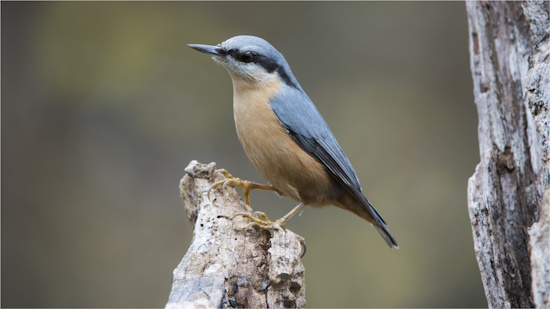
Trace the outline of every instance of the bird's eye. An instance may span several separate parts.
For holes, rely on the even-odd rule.
[[[248,52],[244,52],[246,53],[242,53],[239,57],[239,60],[243,62],[247,63],[251,62],[253,57],[252,53]]]

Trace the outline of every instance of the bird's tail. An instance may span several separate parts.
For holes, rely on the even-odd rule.
[[[373,225],[383,238],[386,242],[390,248],[398,249],[399,247],[396,240],[391,233],[384,222],[380,222],[379,224],[374,224],[373,222]]]
[[[392,234],[389,230],[384,220],[383,219],[369,201],[364,197],[362,201],[358,201],[350,195],[346,195],[346,197],[342,200],[340,200],[341,204],[340,206],[353,212],[370,222],[376,229],[382,237],[386,242],[390,248],[398,249],[399,247],[396,240]]]

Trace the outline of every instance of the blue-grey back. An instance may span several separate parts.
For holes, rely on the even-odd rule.
[[[351,164],[339,145],[323,117],[304,91],[300,88],[296,88],[286,85],[282,85],[283,89],[270,102],[273,110],[285,128],[296,142],[307,152],[325,165],[334,177],[348,190],[354,191],[354,195],[362,195],[361,185]]]

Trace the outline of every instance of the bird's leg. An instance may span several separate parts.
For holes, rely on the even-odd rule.
[[[297,214],[303,207],[305,203],[301,203],[294,207],[291,211],[281,218],[273,222],[269,220],[265,213],[259,212],[254,213],[257,217],[244,213],[239,213],[232,217],[232,221],[236,217],[240,216],[246,218],[250,220],[261,228],[268,230],[272,230],[278,227],[283,228],[290,218]]]
[[[264,190],[277,191],[273,186],[260,184],[240,179],[233,176],[224,169],[215,171],[224,175],[227,178],[214,183],[210,188],[207,195],[210,196],[210,191],[220,186],[225,187],[229,185],[234,185],[242,187],[245,203],[250,206],[250,199],[249,194],[251,190]],[[254,216],[246,213],[239,213],[233,216],[231,220],[240,216],[249,219],[255,224],[262,228],[270,230],[280,227],[282,228],[288,221],[291,218],[303,208],[304,204],[300,203],[284,216],[274,222],[270,221],[266,214],[262,212],[254,212]]]
[[[220,169],[220,170],[215,171],[222,174],[226,177],[226,179],[216,182],[211,186],[208,192],[208,196],[210,196],[210,192],[214,189],[220,186],[224,188],[229,185],[238,186],[242,187],[244,199],[246,204],[250,206],[250,199],[249,194],[251,190],[265,190],[276,191],[271,185],[265,185],[252,182],[246,180],[242,180],[239,178],[234,177],[228,172],[224,169]]]
[[[302,201],[301,203],[294,207],[291,211],[281,218],[276,221],[282,228],[288,221],[290,219],[295,215],[304,207],[304,203]]]

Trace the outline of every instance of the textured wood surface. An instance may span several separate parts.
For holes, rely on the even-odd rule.
[[[507,2],[467,1],[471,66],[474,88],[474,95],[479,117],[478,132],[480,152],[480,162],[468,184],[468,203],[474,239],[475,250],[489,306],[493,308],[526,307],[548,308],[550,280],[548,247],[548,216],[543,213],[543,195],[549,188],[549,116],[548,112],[550,93],[549,21],[550,1]],[[546,250],[542,247],[546,241]]]
[[[300,260],[303,239],[291,231],[284,229],[277,229],[271,232],[259,229],[250,225],[248,220],[240,217],[230,220],[237,213],[251,213],[251,209],[240,199],[235,188],[229,187],[212,190],[209,198],[207,194],[208,190],[215,181],[225,179],[222,174],[216,172],[215,163],[205,164],[192,161],[186,169],[186,174],[180,182],[180,191],[187,214],[194,228],[192,244],[174,272],[172,288],[166,308],[223,308],[236,307],[259,308],[300,308],[305,306],[305,270]]]

